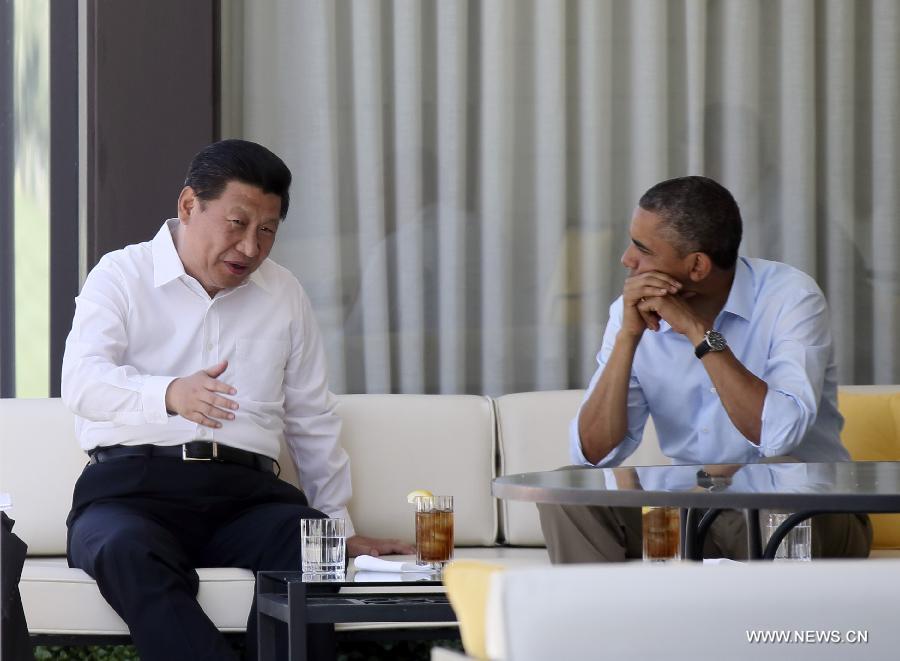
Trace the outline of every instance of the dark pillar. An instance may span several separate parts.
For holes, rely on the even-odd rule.
[[[130,244],[151,239],[165,218],[175,216],[177,199],[189,161],[198,150],[218,137],[218,56],[219,0],[89,0],[87,7],[87,262],[90,269],[104,253]]]
[[[58,0],[50,4],[50,63],[49,67],[50,111],[50,378],[50,396],[60,396],[61,366],[65,340],[71,325],[79,282],[78,123],[78,0]]]
[[[13,0],[0,0],[0,397],[15,397],[15,324],[14,307],[15,303],[14,286],[14,200],[13,177],[15,161],[14,142],[13,53]]]

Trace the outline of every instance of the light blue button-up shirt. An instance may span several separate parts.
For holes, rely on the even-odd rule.
[[[802,461],[849,461],[849,456],[838,437],[844,421],[837,409],[836,371],[827,304],[819,287],[808,275],[783,263],[740,257],[728,298],[713,327],[723,334],[737,359],[768,386],[762,413],[761,441],[759,447],[745,438],[731,422],[701,361],[695,357],[693,344],[662,320],[658,332],[645,331],[636,351],[631,374],[627,404],[628,430],[622,442],[596,465],[609,466],[619,465],[638,447],[648,415],[652,415],[662,452],[678,464],[753,462],[763,457],[790,455]],[[610,316],[597,359],[599,366],[585,394],[586,401],[606,366],[623,319],[623,300],[621,296],[610,306]],[[576,416],[570,428],[570,452],[573,463],[592,464],[583,455]]]

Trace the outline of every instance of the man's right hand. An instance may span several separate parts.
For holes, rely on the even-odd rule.
[[[628,277],[625,281],[623,292],[623,313],[622,332],[634,337],[638,337],[648,328],[655,331],[659,329],[659,316],[654,313],[643,312],[637,307],[642,299],[677,294],[682,288],[681,283],[665,273],[650,271]]]
[[[167,410],[194,422],[213,428],[220,428],[223,424],[216,419],[233,420],[235,415],[230,411],[238,409],[239,404],[217,393],[236,394],[236,389],[217,379],[227,369],[228,361],[222,362],[186,377],[177,378],[170,383],[166,392],[165,401]]]

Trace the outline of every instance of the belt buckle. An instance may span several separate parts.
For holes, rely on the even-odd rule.
[[[183,461],[209,461],[218,460],[218,446],[217,442],[213,441],[211,442],[212,450],[212,457],[187,457],[187,444],[182,444],[182,457]]]

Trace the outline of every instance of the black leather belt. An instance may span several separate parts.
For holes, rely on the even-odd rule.
[[[102,463],[121,458],[132,457],[161,457],[178,458],[184,461],[214,461],[237,464],[267,472],[273,472],[274,460],[266,456],[213,442],[201,441],[192,441],[181,445],[171,446],[145,445],[126,446],[120,445],[95,448],[89,452],[91,464]]]

